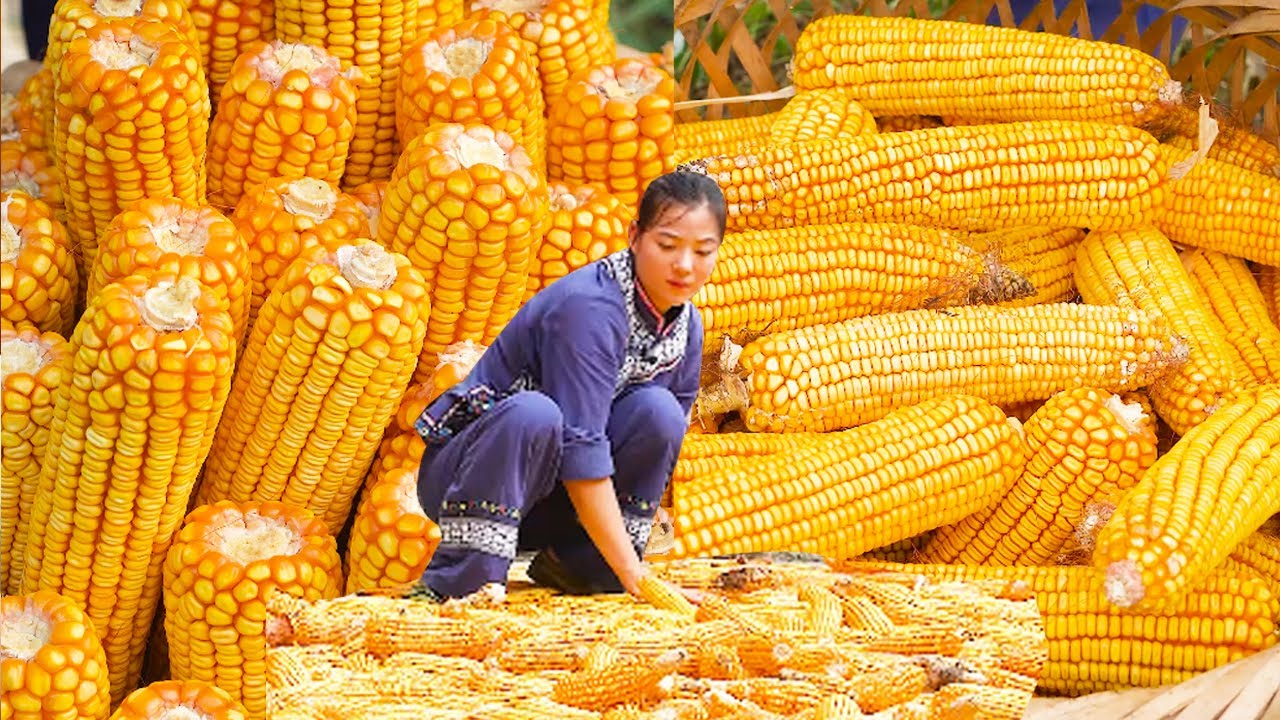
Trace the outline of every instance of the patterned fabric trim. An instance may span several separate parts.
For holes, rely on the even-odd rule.
[[[515,559],[518,540],[518,525],[511,525],[495,520],[471,517],[441,517],[438,523],[441,533],[440,547],[460,547],[507,559]]]
[[[626,495],[619,498],[621,510],[625,513],[630,512],[635,514],[652,516],[656,511],[659,505],[659,501],[651,501],[632,495]]]
[[[661,337],[656,336],[644,321],[636,307],[636,295],[637,289],[634,271],[634,261],[628,248],[604,257],[602,261],[606,270],[622,290],[629,326],[628,344],[623,365],[615,385],[615,396],[628,385],[649,382],[658,375],[677,366],[684,357],[688,342],[690,310],[686,307],[682,310],[671,328]]]
[[[443,412],[438,420],[432,418],[426,411],[415,421],[414,428],[429,446],[442,445],[502,399],[513,392],[499,393],[487,385],[477,385],[459,397]]]
[[[443,501],[439,514],[447,516],[468,517],[475,517],[485,519],[493,519],[503,522],[510,522],[519,523],[522,518],[520,508],[503,505],[486,500],[476,501]]]
[[[624,514],[623,519],[626,530],[631,539],[634,546],[642,553],[644,548],[647,546],[652,527],[652,518]]]

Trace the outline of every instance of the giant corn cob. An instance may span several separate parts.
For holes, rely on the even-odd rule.
[[[210,127],[208,166],[208,195],[210,204],[230,210],[254,186],[279,178],[294,180],[309,177],[336,185],[344,175],[350,145],[355,129],[357,88],[352,79],[340,71],[338,59],[316,46],[276,42],[253,46],[236,60],[219,100],[218,109]]]
[[[238,345],[242,343],[247,329],[251,287],[250,262],[244,240],[234,224],[215,208],[169,198],[146,198],[117,215],[98,240],[100,249],[88,282],[87,297],[91,299],[110,283],[136,273],[144,274],[160,271],[191,277],[226,299],[233,324],[233,336]]]
[[[118,701],[137,683],[152,617],[160,597],[161,563],[187,507],[191,488],[206,457],[230,388],[234,358],[233,326],[223,297],[189,278],[155,271],[146,276],[134,275],[104,288],[89,306],[72,337],[72,382],[54,396],[55,412],[30,523],[23,589],[53,589],[85,608],[102,636],[111,674],[113,698]]]
[[[0,576],[0,590],[5,594],[16,594],[21,591],[27,539],[27,531],[54,412],[54,394],[60,386],[69,381],[71,361],[70,346],[62,336],[52,332],[41,333],[30,325],[14,326],[4,319],[0,335],[3,363],[0,367],[0,398],[3,408],[0,442],[4,454],[0,455],[0,560],[4,564]]]
[[[223,87],[234,73],[234,64],[244,53],[251,52],[258,41],[270,41],[274,36],[274,11],[273,0],[188,0],[187,4],[198,40],[202,66],[206,73],[211,103],[216,108],[220,104]]]
[[[719,183],[726,197],[729,230],[854,221],[897,221],[970,230],[987,230],[1037,224],[1092,228],[1129,227],[1150,217],[1163,199],[1167,165],[1153,136],[1131,127],[1088,122],[1030,121],[1006,124],[934,128],[907,132],[866,135],[847,140],[816,140],[754,150],[750,154],[707,157],[694,163]]]
[[[343,527],[355,495],[412,375],[424,336],[428,306],[424,278],[403,256],[389,253],[370,241],[307,251],[284,272],[253,325],[196,499],[199,505],[226,499],[237,501],[279,501],[309,510],[335,534]]]
[[[900,17],[877,17],[843,14],[817,19],[806,26],[796,42],[792,74],[797,88],[844,87],[875,115],[957,115],[969,121],[1003,122],[1023,120],[1087,120],[1133,126],[1155,120],[1181,100],[1181,89],[1158,59],[1136,48],[1055,34],[974,23]]]
[[[998,580],[1011,590],[1033,595],[1042,615],[1049,648],[1048,662],[1038,684],[1047,692],[1074,695],[1135,686],[1150,687],[1184,681],[1194,675],[1277,644],[1276,618],[1280,616],[1280,602],[1255,573],[1219,570],[1209,573],[1184,597],[1163,611],[1124,611],[1109,604],[1105,599],[1103,578],[1091,568],[1074,566],[1018,567],[853,562],[839,568],[846,573],[869,573],[872,580],[882,573],[909,578],[922,576],[936,582]]]
[[[1184,177],[1168,182],[1163,202],[1158,206],[1152,218],[1153,224],[1174,242],[1218,251],[1264,264],[1280,265],[1280,196],[1280,178],[1242,169],[1221,161],[1205,158],[1194,164]],[[1162,145],[1159,151],[1170,167],[1188,161],[1192,152]]]
[[[1106,599],[1121,607],[1158,608],[1179,597],[1225,560],[1235,546],[1280,509],[1280,415],[1280,385],[1271,384],[1246,391],[1186,433],[1168,453],[1161,457],[1121,501],[1098,535],[1093,561],[1106,575]]]
[[[1240,544],[1236,546],[1223,564],[1223,568],[1237,570],[1246,568],[1259,574],[1268,584],[1274,594],[1280,597],[1280,537],[1273,536],[1261,531],[1256,531],[1245,538]]]
[[[955,392],[970,393],[999,404],[1046,398],[1069,387],[1088,385],[1111,392],[1136,389],[1154,382],[1185,360],[1186,346],[1161,319],[1133,309],[1061,303],[1023,308],[959,307],[943,311],[921,310],[885,314],[765,336],[745,346],[741,358],[751,392],[745,419],[749,428],[758,431],[828,430],[859,425],[924,399]]]
[[[459,124],[440,124],[409,142],[389,183],[380,218],[378,241],[384,246],[405,256],[422,272],[431,288],[430,317],[415,380],[425,380],[435,367],[438,354],[451,343],[469,339],[487,346],[516,313],[524,297],[531,257],[546,228],[548,204],[547,185],[532,169],[529,155],[508,134],[481,126],[465,127]]]
[[[540,79],[540,86],[548,106],[558,99],[574,76],[591,68],[604,65],[616,59],[616,41],[606,26],[600,25],[587,4],[573,0],[472,0],[469,4],[469,17],[486,18],[512,26],[524,41]]]
[[[233,720],[245,720],[248,716],[243,707],[224,691],[212,685],[201,682],[174,680],[160,680],[130,693],[111,716],[110,720]]]
[[[40,329],[67,335],[74,328],[79,277],[73,251],[63,225],[53,217],[53,212],[46,204],[20,191],[0,194],[0,317],[14,323],[28,322]]]
[[[25,82],[15,98],[16,106],[13,111],[13,120],[20,138],[26,146],[33,150],[47,150],[51,139],[45,135],[46,129],[52,126],[53,101],[53,71],[47,67],[43,67]]]
[[[572,183],[601,182],[628,207],[636,207],[646,185],[653,179],[674,169],[674,79],[663,70],[635,59],[621,59],[612,63],[591,68],[571,79],[562,96],[548,108],[547,167],[549,179]]]
[[[1196,297],[1189,277],[1168,239],[1150,226],[1130,230],[1090,232],[1077,250],[1076,284],[1084,302],[1099,305],[1122,304],[1165,319],[1169,328],[1185,341],[1188,351],[1188,362],[1151,386],[1150,393],[1155,409],[1177,434],[1183,434],[1214,412],[1241,378],[1236,378],[1224,338],[1215,330],[1208,310]]]
[[[21,140],[0,141],[0,191],[5,192],[21,191],[45,203],[55,212],[55,217],[62,220],[64,216],[64,206],[61,185],[61,172],[51,164],[47,151],[33,150]]]
[[[481,124],[508,134],[526,150],[540,174],[545,166],[545,104],[535,62],[514,29],[498,20],[470,18],[455,25],[441,27],[428,34],[422,35],[407,49],[396,92],[396,125],[401,148],[436,123]]]
[[[1244,378],[1251,376],[1261,383],[1280,382],[1280,330],[1267,314],[1266,302],[1245,260],[1210,250],[1199,249],[1183,255],[1183,260],[1196,295],[1209,312],[1215,328],[1225,340],[1224,346],[1237,366],[1244,366],[1235,373]]]
[[[1069,389],[1050,398],[1024,425],[1030,454],[1027,465],[1007,495],[996,504],[938,530],[920,558],[921,562],[959,562],[967,564],[1026,565],[1049,565],[1079,524],[1089,501],[1131,488],[1157,457],[1155,419],[1146,417],[1140,405],[1127,403],[1119,396],[1085,387]]]
[[[341,187],[347,189],[368,181],[388,178],[396,163],[398,149],[395,121],[396,107],[395,100],[403,53],[417,37],[419,8],[429,0],[402,0],[395,2],[360,0],[342,5],[309,2],[305,0],[274,0],[275,38],[286,43],[307,43],[323,47],[342,62],[344,70],[354,67],[364,79],[359,88],[355,130]]]
[[[334,539],[323,522],[302,509],[275,502],[237,504],[225,501],[198,507],[188,515],[169,549],[164,566],[165,631],[168,639],[171,676],[176,680],[205,682],[218,687],[244,706],[250,718],[264,718],[266,711],[266,598],[272,592],[283,592],[311,601],[341,595],[340,564]]]
[[[441,539],[439,527],[426,516],[419,501],[417,491],[418,474],[416,463],[412,468],[388,470],[369,489],[358,510],[350,537],[345,592],[349,594],[381,587],[392,587],[414,582],[421,576]]]
[[[767,137],[778,116],[778,111],[769,113],[740,117],[677,123],[675,127],[674,161],[679,162],[704,157],[727,154],[747,145],[756,143]]]
[[[85,267],[90,267],[96,252],[96,239],[125,206],[149,196],[169,196],[195,203],[205,200],[205,156],[208,127],[207,87],[198,56],[188,40],[177,34],[169,24],[155,20],[110,20],[94,25],[68,44],[59,71],[56,100],[58,160],[70,234],[82,252]]]
[[[585,265],[626,247],[628,240],[629,222],[635,211],[624,205],[600,184],[570,185],[553,181],[549,184],[550,206],[550,226],[531,259],[525,301],[556,280]]]
[[[416,30],[415,37],[420,37],[442,27],[448,27],[460,23],[467,14],[463,0],[433,0],[427,1],[419,0],[417,9]]]
[[[294,260],[313,247],[332,247],[371,235],[366,216],[354,199],[331,184],[314,178],[275,178],[263,184],[249,188],[231,215],[246,244],[253,278],[248,320],[250,327],[277,280]]]
[[[38,591],[20,595],[6,595],[0,602],[0,625],[4,626],[0,639],[0,673],[3,677],[3,717],[9,720],[105,720],[110,712],[110,689],[104,652],[94,627],[87,616],[73,601],[49,591]]]
[[[1238,125],[1229,118],[1217,118],[1217,135],[1205,154],[1207,158],[1230,164],[1238,168],[1273,176],[1280,176],[1280,145],[1252,133]],[[1199,147],[1200,118],[1198,110],[1190,107],[1179,107],[1163,114],[1159,122],[1147,127],[1161,142],[1182,150],[1193,151]]]
[[[816,552],[832,558],[847,558],[958,520],[993,503],[1014,482],[1025,460],[1023,439],[996,407],[972,396],[949,395],[929,399],[897,411],[874,423],[823,438],[789,452],[744,460],[740,465],[673,487],[676,538],[675,557],[786,549]]]

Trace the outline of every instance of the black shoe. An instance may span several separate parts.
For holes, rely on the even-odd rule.
[[[570,595],[591,595],[608,591],[581,580],[568,571],[552,553],[545,549],[536,553],[527,570],[528,577],[538,585],[551,588]]]

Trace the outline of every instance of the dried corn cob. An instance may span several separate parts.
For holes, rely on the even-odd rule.
[[[384,658],[400,652],[417,652],[428,651],[435,655],[482,660],[499,645],[504,635],[497,624],[480,622],[468,617],[444,617],[439,615],[437,609],[421,602],[404,608],[395,615],[371,618],[365,626],[365,649],[375,656]]]
[[[0,663],[4,676],[3,717],[14,720],[105,720],[110,712],[110,688],[107,675],[107,662],[96,632],[88,617],[73,601],[49,591],[37,591],[21,595],[6,595],[0,602],[0,623],[5,628],[0,643]]]
[[[208,152],[208,202],[229,211],[255,186],[272,180],[312,178],[336,185],[343,177],[356,122],[357,85],[348,73],[341,73],[339,60],[318,46],[278,42],[251,45],[231,69],[210,128]]]
[[[1111,689],[1177,683],[1199,673],[1276,644],[1275,619],[1280,611],[1280,602],[1252,572],[1213,571],[1189,593],[1164,611],[1127,612],[1106,602],[1103,579],[1093,568],[1068,566],[1022,567],[872,563],[846,563],[840,570],[849,573],[891,573],[925,577],[935,582],[997,580],[1020,584],[1032,593],[1041,612],[1048,644],[1048,662],[1040,679],[1040,688],[1048,692],[1075,695]]]
[[[396,92],[396,126],[401,148],[436,123],[481,124],[508,134],[530,155],[536,173],[543,173],[545,166],[545,104],[535,61],[515,30],[500,19],[471,17],[456,24],[439,27],[430,33],[421,35],[407,49]]]
[[[588,710],[599,710],[625,702],[638,702],[657,691],[663,680],[674,672],[684,658],[683,651],[675,650],[654,658],[632,657],[595,671],[579,670],[558,681],[554,687],[552,699],[557,702]]]
[[[791,680],[767,677],[758,677],[728,682],[724,688],[731,696],[740,700],[749,701],[769,712],[778,713],[790,718],[800,712],[816,706],[827,694],[821,687],[801,680]]]
[[[13,325],[7,320],[1,320],[0,344],[4,364],[0,368],[0,400],[3,405],[0,465],[0,558],[4,562],[0,578],[0,590],[5,594],[17,594],[22,591],[28,526],[54,412],[54,394],[59,387],[70,380],[71,358],[70,346],[62,336],[53,332],[41,332],[30,324]]]
[[[236,503],[225,501],[197,507],[186,518],[164,561],[164,618],[172,679],[212,684],[243,705],[248,717],[265,717],[267,704],[265,624],[267,620],[265,600],[270,593],[283,592],[311,601],[341,595],[341,564],[334,539],[322,522],[307,511],[275,502]]]
[[[1280,508],[1280,484],[1271,480],[1280,474],[1280,385],[1271,384],[1245,393],[1220,407],[1204,421],[1189,431],[1144,474],[1140,482],[1120,500],[1113,515],[1099,533],[1093,563],[1106,572],[1106,598],[1120,607],[1157,608],[1169,603],[1224,561],[1233,548]]]
[[[353,593],[375,588],[411,583],[421,576],[441,539],[439,527],[426,516],[418,499],[417,488],[418,473],[416,466],[409,469],[388,468],[372,483],[357,512],[351,533],[347,559],[346,593]]]
[[[984,258],[964,243],[964,238],[956,233],[911,225],[845,223],[726,234],[710,279],[695,299],[704,320],[704,346],[713,348],[721,335],[747,331],[772,333],[827,324],[885,312],[961,304],[981,286],[994,288]]]
[[[47,152],[30,149],[23,140],[7,140],[0,143],[0,192],[12,192],[19,191],[43,202],[51,208],[60,221],[64,221],[65,214],[61,184],[61,173],[50,161]]]
[[[249,325],[252,326],[262,305],[287,267],[307,250],[316,247],[332,248],[359,238],[371,237],[366,217],[354,199],[331,184],[314,178],[277,178],[250,188],[237,204],[231,218],[238,228],[247,246],[253,280],[252,296],[249,312]]]
[[[1237,369],[1236,376],[1244,378],[1252,377],[1261,383],[1280,382],[1280,330],[1267,314],[1266,302],[1245,261],[1216,251],[1198,249],[1181,256],[1196,296],[1208,311],[1216,331],[1226,341],[1224,346]]]
[[[133,274],[160,271],[191,277],[226,299],[233,324],[233,335],[238,346],[243,342],[247,329],[251,287],[250,262],[245,243],[236,226],[220,212],[209,206],[168,198],[146,198],[117,215],[98,239],[99,250],[88,280],[87,297],[91,299],[110,283]]]
[[[650,604],[661,609],[669,610],[692,618],[696,612],[696,607],[686,598],[667,583],[653,575],[647,574],[641,577],[638,585],[640,597]]]
[[[256,43],[274,38],[274,8],[272,0],[188,0],[187,5],[197,37],[202,66],[206,73],[211,103],[215,109],[219,106],[224,86],[235,72],[234,64],[242,55],[252,52]]]
[[[1088,120],[1134,126],[1157,118],[1181,101],[1181,89],[1158,59],[1135,48],[1055,34],[955,21],[842,14],[817,19],[806,26],[796,42],[792,73],[797,89],[839,86],[849,89],[873,113],[879,115],[957,115],[971,121],[1004,122],[1022,120]]]
[[[403,54],[418,36],[419,9],[427,0],[403,0],[393,3],[365,0],[341,6],[297,0],[274,0],[275,38],[285,43],[305,43],[320,46],[341,61],[344,70],[355,67],[364,79],[359,88],[355,129],[341,186],[347,189],[369,181],[388,178],[396,163],[398,150],[395,125],[396,95]]]
[[[593,67],[571,79],[562,96],[548,108],[547,141],[547,166],[549,179],[572,183],[601,182],[627,207],[636,207],[646,185],[653,179],[674,169],[674,80],[667,72],[638,60],[624,58],[609,64]]]
[[[519,33],[536,68],[545,102],[548,107],[562,95],[573,77],[594,67],[606,65],[616,59],[616,41],[606,26],[601,24],[588,5],[574,0],[471,0],[468,10],[469,17],[485,18],[509,25]]]
[[[1012,307],[1071,301],[1077,296],[1074,279],[1076,251],[1086,232],[1077,228],[1024,227],[971,235],[964,242],[985,255],[989,262],[998,263],[1006,272],[1006,277],[1018,278],[1030,286],[1031,293],[1016,287],[1009,291],[997,285],[994,292],[979,292],[972,298],[980,303]]]
[[[1238,168],[1280,177],[1280,144],[1262,138],[1237,125],[1229,118],[1217,117],[1218,126],[1216,138],[1207,151],[1206,157],[1233,165]],[[1179,107],[1163,114],[1159,122],[1150,125],[1146,128],[1159,138],[1161,142],[1182,150],[1193,151],[1199,147],[1200,114],[1197,108]]]
[[[1086,122],[1027,121],[1007,124],[939,128],[794,143],[737,156],[708,157],[693,163],[717,181],[726,196],[729,230],[784,227],[818,223],[855,222],[903,222],[970,230],[992,230],[1030,224],[1099,228],[1129,227],[1149,219],[1164,199],[1167,164],[1154,137],[1133,127]]]
[[[427,306],[425,281],[403,256],[389,253],[370,241],[330,249],[312,248],[292,263],[277,282],[250,333],[198,495],[198,505],[225,499],[236,501],[280,501],[311,511],[336,535],[346,522],[354,497],[413,372],[423,336]]]
[[[969,704],[976,708],[979,717],[989,720],[1020,720],[1028,706],[1029,694],[1016,689],[991,687],[987,685],[971,683],[951,683],[939,689],[931,698],[932,707],[936,713],[942,714],[946,708],[955,708],[960,705]]]
[[[186,509],[191,489],[207,455],[230,388],[234,358],[233,326],[223,297],[190,278],[157,271],[124,279],[105,287],[89,306],[71,338],[73,382],[54,395],[55,412],[29,527],[23,589],[52,589],[84,607],[102,636],[110,670],[113,700],[117,702],[137,684],[152,616],[159,601],[162,559]]]
[[[550,182],[549,187],[550,226],[531,259],[528,282],[524,298],[526,302],[537,292],[576,269],[626,247],[629,235],[629,222],[635,211],[610,194],[602,184],[571,185],[559,182]]]
[[[172,680],[160,680],[130,693],[111,716],[111,720],[158,720],[189,717],[201,720],[247,720],[251,715],[229,694],[217,687],[203,682]]]
[[[1149,390],[1158,415],[1179,435],[1185,434],[1216,410],[1242,378],[1236,378],[1224,338],[1214,329],[1209,311],[1195,296],[1191,281],[1169,240],[1153,227],[1142,227],[1134,230],[1090,232],[1077,250],[1076,284],[1085,302],[1101,306],[1120,304],[1160,318],[1187,344],[1187,361],[1165,377],[1156,380]]]
[[[79,276],[72,248],[62,223],[55,219],[53,210],[46,204],[21,191],[5,191],[0,198],[0,317],[15,324],[27,322],[44,331],[52,331],[66,336],[73,329],[76,319],[76,305]]]
[[[362,498],[366,497],[375,485],[392,473],[401,470],[407,470],[416,476],[419,470],[422,454],[425,449],[425,443],[419,433],[406,431],[391,437],[385,438],[380,445],[363,486]]]
[[[1226,163],[1206,158],[1194,164],[1184,177],[1169,182],[1163,199],[1152,216],[1152,223],[1174,242],[1218,251],[1264,264],[1280,265],[1280,247],[1271,239],[1280,236],[1280,178],[1238,168]],[[1173,167],[1188,161],[1192,152],[1163,145],[1159,147],[1162,160]]]
[[[799,599],[805,602],[808,607],[807,614],[809,630],[821,638],[834,636],[842,626],[844,613],[840,597],[825,588],[811,584],[801,586],[798,592]]]
[[[753,146],[767,136],[778,116],[778,111],[769,113],[740,117],[677,123],[675,127],[674,160],[678,162],[730,153],[747,146]]]
[[[33,150],[48,150],[50,138],[45,135],[46,129],[52,125],[53,71],[48,67],[43,67],[25,82],[15,97],[16,106],[13,110],[13,119],[19,137],[27,147]]]
[[[885,133],[907,131],[945,126],[946,124],[940,117],[928,115],[884,115],[876,114],[874,118],[878,132]]]
[[[1024,426],[1031,455],[1022,474],[1007,495],[996,504],[937,531],[918,561],[923,562],[958,562],[966,564],[1023,565],[1048,565],[1061,549],[1083,518],[1085,507],[1090,501],[1132,488],[1157,456],[1155,418],[1147,417],[1139,405],[1125,403],[1119,395],[1082,386],[1053,395]]]
[[[892,413],[878,421],[835,435],[790,453],[746,461],[740,467],[679,486],[673,496],[676,533],[675,557],[786,549],[815,552],[834,558],[849,557],[957,520],[993,502],[1016,478],[1025,459],[1021,436],[998,409],[979,398],[952,395],[931,398]]]
[[[96,251],[96,240],[118,213],[128,205],[149,196],[167,196],[194,203],[204,200],[206,180],[205,157],[208,128],[208,90],[198,57],[189,40],[179,35],[169,23],[156,20],[105,20],[68,42],[57,80],[55,145],[63,150],[54,157],[62,174],[63,199],[68,213],[67,229],[81,251],[85,268],[91,267]]]
[[[1249,569],[1256,573],[1269,584],[1273,594],[1280,598],[1280,539],[1261,531],[1254,531],[1236,546],[1223,564],[1223,569],[1234,570]]]
[[[370,233],[369,237],[376,238],[381,208],[384,198],[388,180],[379,180],[364,183],[352,188],[347,194],[355,200],[357,205],[364,213],[368,221],[368,226]]]
[[[1273,322],[1280,326],[1280,267],[1272,266],[1259,266],[1257,270],[1258,284],[1264,300],[1268,315]]]
[[[469,339],[487,346],[514,315],[523,300],[532,253],[546,229],[548,200],[546,184],[532,170],[530,156],[508,134],[480,126],[437,124],[408,144],[388,185],[378,231],[378,241],[392,251],[405,254],[431,285],[431,310],[426,339],[413,380],[424,381],[437,365],[437,355],[452,343]]]
[[[751,397],[744,418],[753,431],[823,431],[860,425],[923,399],[954,392],[971,393],[997,404],[1044,398],[1069,387],[1088,385],[1112,392],[1135,389],[1156,381],[1185,358],[1186,347],[1161,319],[1138,310],[1064,303],[1020,308],[958,307],[943,311],[921,310],[885,314],[767,336],[746,345],[740,363],[750,374]]]

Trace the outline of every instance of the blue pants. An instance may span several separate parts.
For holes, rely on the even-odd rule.
[[[547,396],[535,391],[522,391],[499,401],[442,446],[427,448],[420,470],[417,492],[427,515],[440,526],[442,540],[422,578],[425,585],[444,597],[461,597],[489,583],[504,584],[517,549],[551,549],[565,568],[577,578],[618,592],[622,588],[579,522],[559,477],[563,420],[558,406]],[[669,390],[654,384],[629,387],[613,403],[607,429],[615,470],[613,481],[627,530],[638,553],[643,553],[654,515],[674,467],[687,426],[686,414]]]

